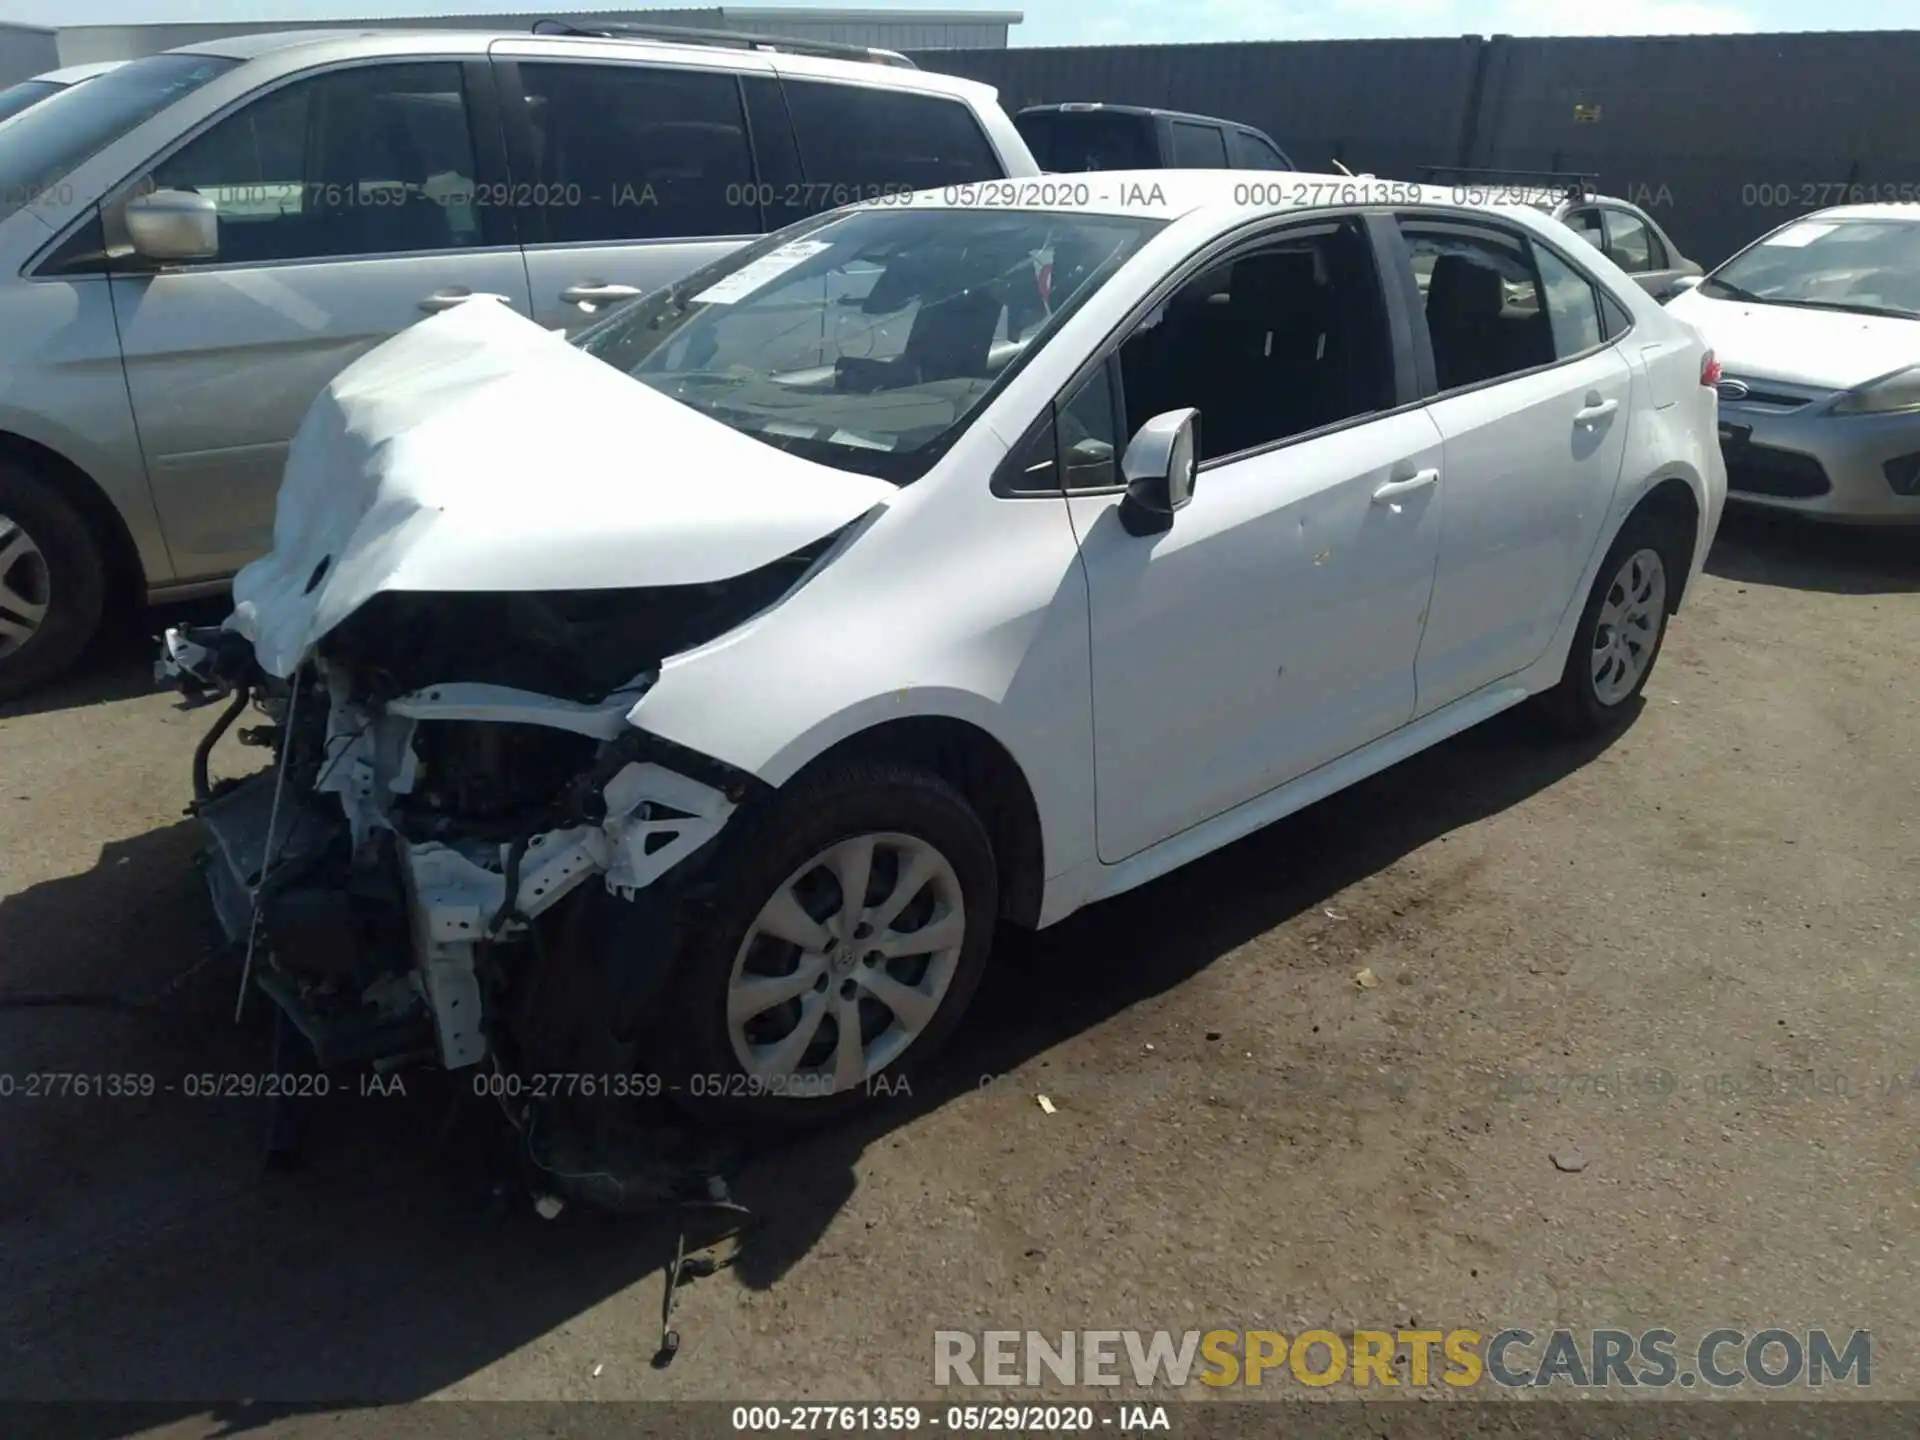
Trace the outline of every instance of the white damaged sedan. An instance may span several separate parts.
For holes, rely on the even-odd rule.
[[[330,1064],[428,1062],[510,1075],[661,1076],[686,1100],[776,1118],[835,1113],[931,1055],[967,1009],[1001,922],[1040,928],[1199,856],[1532,696],[1575,731],[1624,724],[1715,532],[1724,498],[1710,352],[1629,278],[1543,215],[1456,206],[1442,190],[1349,179],[1251,192],[1233,173],[1159,172],[994,186],[836,211],[770,237],[566,340],[484,299],[418,324],[339,376],[293,441],[270,554],[242,571],[224,627],[168,632],[164,671],[233,700],[195,764],[215,904],[260,985]],[[267,710],[276,765],[246,781],[209,784],[207,750],[249,700]]]

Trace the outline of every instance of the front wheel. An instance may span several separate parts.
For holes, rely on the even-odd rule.
[[[1646,516],[1630,518],[1604,559],[1581,616],[1560,683],[1541,698],[1546,712],[1564,731],[1577,736],[1601,735],[1624,723],[1649,678],[1665,636],[1671,588],[1680,581],[1680,558],[1671,536]]]
[[[704,920],[683,930],[673,983],[657,1016],[663,1032],[674,1037],[669,1078],[687,1108],[720,1118],[801,1122],[837,1115],[878,1095],[911,1094],[911,1075],[948,1039],[972,999],[990,950],[998,905],[996,868],[988,834],[964,797],[937,775],[895,763],[858,762],[832,767],[734,820],[742,829],[718,857],[717,896]]]
[[[0,700],[21,696],[64,672],[88,645],[101,623],[105,597],[105,569],[100,550],[80,513],[39,474],[8,461],[0,461]]]

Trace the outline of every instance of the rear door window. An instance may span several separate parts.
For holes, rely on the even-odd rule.
[[[1251,131],[1235,130],[1232,134],[1233,167],[1239,169],[1288,171],[1294,168],[1287,158],[1263,137]]]
[[[1004,178],[1001,162],[971,111],[958,100],[900,90],[788,78],[783,82],[804,176],[796,194],[776,196],[781,208],[769,213],[769,225],[785,224],[825,210],[871,198]]]
[[[1228,169],[1225,138],[1219,126],[1192,121],[1176,120],[1172,122],[1173,140],[1173,163],[1176,168],[1205,169]]]
[[[524,62],[519,66],[538,167],[529,184],[516,184],[512,199],[528,240],[561,243],[707,238],[754,234],[759,228],[752,161],[738,80],[731,73],[649,66]]]

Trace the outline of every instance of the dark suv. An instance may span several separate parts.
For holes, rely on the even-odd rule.
[[[1200,169],[1294,170],[1299,167],[1262,131],[1230,120],[1159,109],[1095,103],[1064,103],[1027,107],[1014,115],[1014,122],[1042,170],[1053,173],[1169,168]]]

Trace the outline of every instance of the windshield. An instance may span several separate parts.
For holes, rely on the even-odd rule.
[[[1903,220],[1852,219],[1833,221],[1800,221],[1766,238],[1719,267],[1698,288],[1708,297],[1768,304],[1920,318],[1920,222]]]
[[[39,80],[28,80],[0,90],[0,121],[6,120],[66,87],[54,82]]]
[[[1159,167],[1153,122],[1149,116],[1104,111],[1040,111],[1017,115],[1014,122],[1042,171],[1053,173],[1076,173],[1093,171],[1150,169]]]
[[[136,60],[80,84],[70,86],[19,113],[0,128],[0,220],[55,188],[73,169],[177,99],[240,63],[230,58],[183,54],[162,54]],[[90,197],[59,196],[63,204]]]
[[[611,316],[576,338],[583,349],[666,395],[763,442],[832,466],[907,484],[930,469],[989,395],[1164,222],[1147,218],[1027,211],[888,207],[841,212],[783,231]]]

